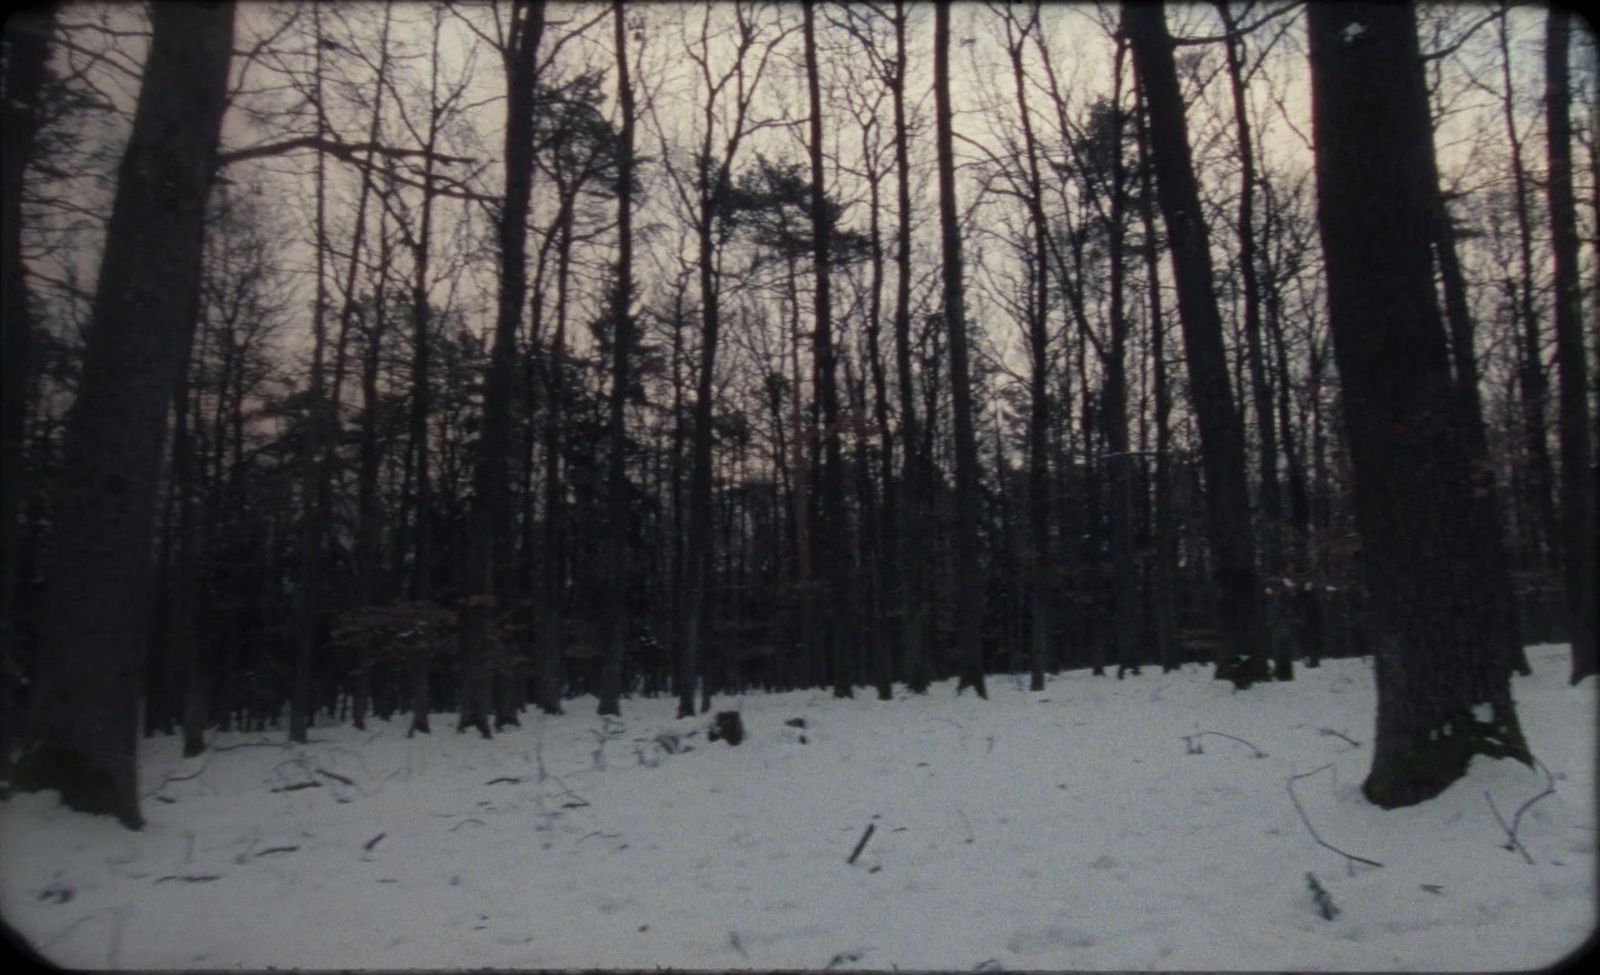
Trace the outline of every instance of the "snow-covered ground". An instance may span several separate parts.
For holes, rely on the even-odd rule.
[[[140,833],[60,808],[53,794],[15,796],[0,805],[0,913],[54,961],[70,967],[574,967],[1029,969],[1516,969],[1546,966],[1576,948],[1596,926],[1596,681],[1568,688],[1565,647],[1531,647],[1534,674],[1515,683],[1525,732],[1557,788],[1522,814],[1518,835],[1533,863],[1509,848],[1485,793],[1507,819],[1546,787],[1546,774],[1508,761],[1475,760],[1470,775],[1431,803],[1386,813],[1362,799],[1374,704],[1370,661],[1340,661],[1238,694],[1203,670],[1116,680],[1074,671],[1031,694],[1010,678],[992,679],[988,702],[941,683],[923,698],[835,700],[826,693],[754,694],[719,702],[742,712],[749,736],[738,748],[706,741],[707,718],[675,720],[668,699],[624,701],[625,719],[602,722],[586,699],[485,742],[438,719],[439,732],[407,740],[404,723],[314,729],[310,745],[285,747],[282,733],[217,735],[218,750],[183,761],[176,739],[147,740],[142,758],[148,825]],[[1364,866],[1316,844],[1289,795],[1289,778],[1331,765],[1292,784],[1305,815],[1325,842],[1384,866]],[[692,750],[670,754],[654,739],[663,731],[684,735]],[[1338,910],[1325,920],[1306,875],[1312,873]],[[845,863],[869,824],[875,828],[853,866]]]

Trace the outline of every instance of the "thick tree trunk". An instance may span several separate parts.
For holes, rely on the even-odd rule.
[[[1139,109],[1136,113],[1140,171],[1140,216],[1144,239],[1144,257],[1148,278],[1155,431],[1155,473],[1153,527],[1155,550],[1151,585],[1157,657],[1165,673],[1177,668],[1177,591],[1178,532],[1173,509],[1170,414],[1171,390],[1167,367],[1164,318],[1162,313],[1159,252],[1153,201],[1152,165],[1141,89]]]
[[[32,339],[21,239],[23,175],[33,155],[38,132],[44,121],[40,99],[49,76],[47,68],[56,4],[46,4],[11,15],[4,34],[5,56],[0,105],[4,125],[0,129],[0,282],[0,673],[19,666],[16,606],[22,567],[18,528],[26,467],[24,451]],[[9,739],[9,723],[0,719],[0,775],[9,771],[12,743]],[[0,690],[0,707],[10,711],[22,703],[11,699],[10,680]]]
[[[1553,5],[1548,9],[1545,54],[1549,181],[1548,186],[1554,270],[1560,440],[1562,517],[1568,542],[1565,561],[1568,634],[1572,647],[1571,681],[1575,683],[1597,672],[1595,573],[1596,500],[1595,476],[1585,400],[1587,383],[1582,324],[1575,203],[1572,185],[1569,60],[1570,11]]]
[[[963,289],[963,273],[958,209],[955,192],[952,117],[949,75],[949,6],[941,3],[935,7],[934,84],[939,197],[943,266],[943,318],[949,338],[955,447],[957,526],[956,551],[956,642],[960,690],[971,686],[980,697],[986,698],[981,640],[984,582],[980,560],[977,517],[979,482]]]
[[[1369,800],[1388,809],[1435,797],[1464,773],[1474,753],[1530,761],[1509,690],[1509,648],[1497,644],[1497,617],[1509,594],[1486,584],[1491,553],[1476,530],[1460,531],[1461,513],[1475,523],[1482,500],[1473,497],[1469,434],[1456,406],[1445,335],[1434,292],[1429,258],[1437,206],[1429,165],[1431,133],[1412,9],[1371,3],[1308,8],[1319,219],[1328,279],[1330,320],[1341,382],[1376,659],[1378,714],[1373,766],[1363,788]]]
[[[56,532],[37,683],[33,688],[32,745],[24,757],[33,787],[58,789],[65,804],[80,811],[113,814],[132,829],[141,825],[136,778],[137,709],[156,499],[171,392],[177,383],[198,302],[203,223],[226,96],[234,10],[232,3],[209,5],[157,5],[151,8],[152,37],[128,145],[123,156],[94,302],[77,399],[68,416],[56,505]],[[26,782],[20,764],[16,784]]]
[[[1215,291],[1206,230],[1193,169],[1171,41],[1166,28],[1162,3],[1131,3],[1123,7],[1123,21],[1145,97],[1159,202],[1168,230],[1193,399],[1201,437],[1209,537],[1219,591],[1221,622],[1227,644],[1219,673],[1242,687],[1267,676],[1268,644],[1253,550],[1246,478],[1243,427],[1232,394]]]

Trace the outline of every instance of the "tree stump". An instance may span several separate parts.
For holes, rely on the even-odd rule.
[[[745,734],[740,713],[736,711],[725,711],[716,713],[713,725],[707,734],[710,741],[725,740],[731,746],[738,746],[742,741]]]

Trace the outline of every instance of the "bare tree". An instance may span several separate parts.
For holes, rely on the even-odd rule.
[[[952,115],[949,79],[949,7],[943,3],[935,7],[934,84],[940,218],[943,265],[943,324],[948,336],[951,369],[952,415],[955,431],[957,518],[956,555],[956,647],[959,672],[958,691],[969,687],[986,699],[981,632],[984,593],[978,539],[978,470],[965,310],[959,213],[955,192]]]
[[[1509,691],[1509,654],[1494,618],[1507,593],[1487,591],[1489,550],[1474,529],[1460,530],[1456,517],[1478,522],[1470,475],[1471,455],[1454,397],[1445,337],[1428,265],[1436,202],[1425,145],[1431,138],[1413,10],[1376,3],[1309,9],[1318,202],[1335,354],[1344,388],[1342,402],[1356,487],[1355,499],[1376,648],[1378,712],[1373,764],[1362,790],[1372,802],[1388,809],[1435,797],[1464,773],[1474,753],[1532,762]]]
[[[486,738],[493,736],[489,726],[490,694],[488,663],[491,613],[508,602],[507,574],[496,571],[496,556],[503,553],[510,526],[508,457],[511,446],[511,407],[517,335],[526,300],[526,240],[534,164],[534,120],[538,49],[544,28],[545,13],[543,0],[512,3],[509,28],[502,56],[506,80],[505,191],[498,218],[500,281],[489,369],[485,382],[482,432],[474,469],[474,488],[465,576],[469,592],[463,604],[461,641],[463,677],[458,731],[473,726]]]
[[[1206,230],[1193,171],[1171,40],[1166,28],[1163,4],[1130,3],[1123,7],[1123,28],[1129,41],[1145,99],[1159,201],[1169,237],[1192,396],[1199,426],[1206,481],[1207,526],[1220,596],[1222,625],[1228,643],[1217,671],[1242,687],[1267,676],[1268,645],[1252,544],[1241,419],[1234,402],[1224,350]]]
[[[1568,634],[1572,649],[1572,684],[1597,672],[1595,576],[1596,503],[1595,476],[1586,407],[1587,382],[1583,344],[1576,216],[1572,179],[1569,66],[1570,12],[1552,5],[1547,12],[1545,56],[1548,157],[1549,170],[1548,193],[1553,242],[1560,440],[1562,514],[1567,542],[1565,557]]]
[[[609,448],[607,478],[606,601],[608,627],[599,698],[599,714],[617,714],[629,622],[627,593],[630,579],[628,549],[628,487],[626,475],[626,450],[625,411],[631,379],[630,358],[634,341],[634,244],[633,240],[635,101],[628,57],[624,0],[614,0],[612,9],[621,131],[617,166],[618,242],[615,295],[610,306],[613,319],[611,382],[607,422]]]
[[[234,14],[233,4],[153,6],[150,13],[152,37],[129,143],[123,157],[95,298],[78,397],[68,417],[51,580],[46,595],[45,647],[32,700],[32,744],[18,766],[17,785],[58,789],[65,803],[81,811],[112,814],[131,829],[142,825],[136,782],[137,704],[152,536],[166,422],[198,307],[204,214],[226,99]]]

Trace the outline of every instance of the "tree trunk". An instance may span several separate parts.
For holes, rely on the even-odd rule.
[[[34,153],[36,137],[44,121],[40,99],[49,75],[50,39],[55,17],[55,4],[48,4],[11,16],[5,32],[6,53],[0,105],[4,123],[0,135],[0,273],[0,673],[20,666],[15,611],[22,566],[17,527],[24,485],[26,421],[31,368],[32,324],[29,314],[21,240],[23,175]],[[8,773],[11,762],[10,723],[0,720],[0,776]],[[12,700],[9,680],[0,691],[0,708],[10,711],[21,704]]]
[[[1122,143],[1122,70],[1124,43],[1119,40],[1114,60],[1113,77],[1109,203],[1107,219],[1109,278],[1109,348],[1104,359],[1105,375],[1100,417],[1104,433],[1112,564],[1112,634],[1119,678],[1129,671],[1138,674],[1137,580],[1133,548],[1133,485],[1127,414],[1128,391],[1126,357],[1128,328],[1125,303],[1125,170]]]
[[[958,691],[972,686],[979,697],[986,698],[981,638],[984,586],[978,539],[978,469],[964,302],[960,228],[955,190],[952,121],[949,74],[949,6],[941,3],[935,7],[934,82],[939,199],[943,265],[943,317],[949,338],[955,447],[957,523],[956,554],[956,642],[959,673]]]
[[[886,378],[881,346],[882,296],[885,269],[881,224],[881,181],[884,173],[878,169],[864,131],[863,144],[869,190],[869,241],[871,270],[866,334],[873,393],[873,413],[879,439],[879,472],[882,488],[881,504],[874,513],[876,527],[871,536],[876,549],[864,543],[861,551],[871,556],[868,569],[872,574],[874,598],[870,630],[873,648],[872,677],[879,700],[891,700],[893,695],[895,634],[887,624],[885,604],[895,590],[898,565],[893,556],[898,547],[894,441],[890,421]],[[871,504],[870,472],[862,471],[867,483],[862,504]]]
[[[1467,429],[1455,405],[1445,333],[1433,290],[1429,254],[1438,202],[1428,162],[1431,134],[1413,10],[1374,3],[1308,8],[1319,219],[1327,272],[1330,320],[1340,377],[1376,660],[1378,708],[1374,760],[1363,790],[1369,800],[1388,809],[1435,797],[1464,773],[1473,754],[1531,760],[1509,691],[1508,648],[1497,645],[1497,613],[1509,596],[1485,584],[1490,553],[1475,530],[1461,531],[1457,512],[1476,522]]]
[[[1170,415],[1171,393],[1167,367],[1164,321],[1162,311],[1158,241],[1153,209],[1152,162],[1150,158],[1147,125],[1141,89],[1136,117],[1141,186],[1140,209],[1148,283],[1155,423],[1154,524],[1155,563],[1152,575],[1152,606],[1157,656],[1165,673],[1177,668],[1177,590],[1178,531],[1173,510]]]
[[[1262,329],[1263,290],[1260,281],[1255,222],[1255,152],[1248,111],[1244,73],[1244,44],[1226,1],[1215,4],[1228,35],[1225,50],[1235,121],[1237,150],[1241,166],[1238,211],[1239,262],[1249,378],[1259,440],[1260,504],[1267,530],[1261,554],[1263,574],[1271,576],[1279,563],[1279,531],[1282,514],[1277,469],[1277,437],[1270,385],[1267,377]],[[1287,680],[1291,671],[1274,677]]]
[[[1033,230],[1031,284],[1027,338],[1029,361],[1028,475],[1027,490],[1028,530],[1022,552],[1027,573],[1030,691],[1044,690],[1051,622],[1049,586],[1050,492],[1048,437],[1049,333],[1048,226],[1043,207],[1043,188],[1038,159],[1038,149],[1027,98],[1027,86],[1023,63],[1024,36],[1008,36],[1008,48],[1022,129],[1027,167],[1029,215]],[[1029,34],[1037,27],[1038,5],[1030,7],[1030,19],[1022,34]]]
[[[1158,197],[1169,235],[1193,399],[1200,432],[1205,475],[1209,541],[1215,564],[1223,632],[1229,644],[1217,672],[1242,688],[1267,676],[1268,645],[1252,543],[1242,423],[1231,391],[1205,226],[1192,165],[1171,40],[1166,29],[1163,4],[1132,3],[1123,7],[1123,20],[1146,102]]]
[[[822,107],[814,26],[814,1],[803,2],[803,32],[809,101],[810,217],[815,278],[813,343],[818,396],[822,413],[821,429],[823,461],[818,539],[818,559],[827,594],[825,601],[823,636],[830,659],[834,697],[851,697],[852,640],[848,639],[842,610],[849,595],[846,575],[849,527],[844,517],[841,442],[831,300],[831,229],[824,177],[822,131]]]
[[[22,759],[32,771],[26,780],[19,762],[16,785],[58,789],[65,804],[83,812],[114,814],[131,829],[142,825],[136,784],[137,702],[156,501],[168,409],[198,305],[204,215],[226,99],[234,7],[223,5],[155,5],[150,12],[152,34],[132,129],[121,165],[95,296],[77,398],[67,418],[61,479],[57,491],[53,570],[47,591],[38,680],[33,689],[32,746]]]
[[[431,311],[428,282],[434,195],[432,189],[433,145],[437,135],[437,115],[430,121],[423,175],[424,186],[419,228],[414,242],[415,264],[411,298],[413,318],[413,354],[411,376],[410,444],[413,460],[414,494],[413,559],[409,586],[413,600],[422,604],[433,599],[433,572],[432,491],[427,423],[431,412],[429,383],[431,350]],[[427,650],[418,649],[411,676],[412,722],[407,734],[430,733],[430,659]],[[430,100],[436,99],[437,59],[430,73]]]
[[[1548,189],[1552,234],[1559,399],[1562,514],[1567,544],[1565,570],[1568,636],[1572,646],[1572,684],[1597,672],[1595,575],[1596,491],[1586,407],[1587,379],[1583,341],[1575,203],[1572,185],[1569,61],[1570,12],[1552,4],[1547,13],[1545,60],[1549,174]]]
[[[1501,7],[1498,36],[1503,85],[1502,103],[1513,181],[1513,207],[1517,225],[1520,279],[1515,289],[1514,314],[1520,325],[1522,347],[1520,381],[1522,433],[1530,455],[1526,483],[1532,510],[1525,522],[1533,529],[1530,544],[1537,568],[1551,565],[1561,548],[1553,496],[1554,478],[1546,430],[1548,377],[1544,367],[1539,322],[1535,306],[1533,240],[1530,197],[1513,100],[1511,53],[1507,30],[1506,7]]]
[[[561,436],[565,402],[566,320],[573,217],[570,200],[563,195],[556,228],[557,254],[555,324],[546,356],[546,408],[544,430],[545,470],[545,513],[540,581],[541,585],[539,635],[540,646],[538,706],[548,714],[559,714],[566,679],[564,653],[567,641],[564,612],[566,537],[565,488],[562,477]]]
[[[599,714],[620,714],[619,700],[628,632],[629,534],[629,508],[627,499],[625,413],[630,377],[630,357],[633,338],[633,246],[632,231],[634,148],[634,100],[627,57],[625,14],[622,0],[615,0],[613,7],[615,55],[617,62],[621,126],[617,181],[618,229],[617,291],[612,308],[615,323],[613,340],[612,387],[608,406],[607,537],[607,631],[599,694]]]
[[[321,547],[329,526],[322,517],[324,510],[323,445],[331,440],[330,416],[335,409],[324,387],[327,297],[325,267],[327,255],[325,154],[317,153],[315,167],[314,210],[315,283],[312,316],[312,358],[303,453],[300,459],[302,520],[300,572],[295,592],[295,630],[289,729],[290,742],[306,743],[312,708],[311,668],[318,635],[318,621],[322,610]],[[323,46],[319,5],[313,2],[314,95],[317,136],[324,139],[328,130],[323,98]]]
[[[474,490],[464,573],[467,595],[462,606],[460,639],[462,678],[458,731],[474,726],[483,738],[492,738],[489,656],[494,639],[491,618],[506,607],[510,590],[504,571],[496,572],[496,554],[503,552],[510,527],[509,458],[511,447],[511,411],[518,332],[526,296],[526,223],[531,199],[534,146],[534,109],[537,48],[544,28],[544,3],[537,1],[513,4],[509,39],[503,56],[507,90],[506,125],[504,138],[505,192],[497,226],[500,272],[496,320],[484,390],[483,420],[474,473]]]
[[[924,497],[920,445],[912,369],[910,330],[911,244],[912,209],[910,189],[909,140],[905,105],[907,61],[905,1],[895,0],[896,53],[891,81],[894,122],[897,196],[896,261],[897,278],[893,326],[900,407],[903,460],[898,513],[899,607],[903,663],[909,688],[918,694],[926,691],[929,679],[923,632],[924,605],[921,574]]]

